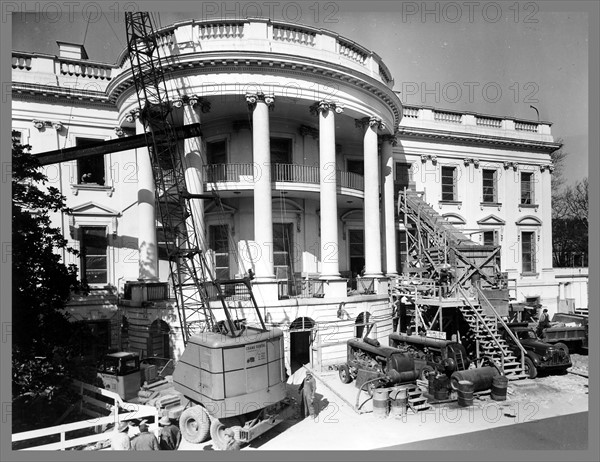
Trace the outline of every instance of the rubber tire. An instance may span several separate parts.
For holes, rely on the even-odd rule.
[[[555,344],[554,343],[554,347],[562,350],[568,355],[569,355],[569,350],[568,346],[565,343],[559,342]]]
[[[538,373],[537,369],[533,363],[533,362],[529,357],[525,357],[524,360],[524,365],[525,367],[524,372],[528,375],[530,379],[534,379],[537,377]]]
[[[227,446],[227,441],[224,432],[227,427],[218,419],[211,419],[212,421],[210,427],[210,434],[212,442],[214,447],[220,450],[225,450]]]
[[[422,380],[428,381],[428,375],[433,372],[434,374],[435,372],[434,367],[427,365],[423,367],[419,373],[419,379]]]
[[[342,383],[347,384],[351,383],[353,379],[348,367],[345,363],[344,365],[340,366],[338,370],[339,374],[339,377]]]
[[[207,440],[210,432],[210,422],[211,420],[206,410],[202,406],[196,405],[184,410],[181,415],[179,421],[180,430],[184,439],[192,444],[201,443]]]

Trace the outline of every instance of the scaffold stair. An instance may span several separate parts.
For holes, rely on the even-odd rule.
[[[423,393],[416,384],[407,389],[407,403],[409,408],[415,413],[426,410],[431,408],[431,406],[428,402],[427,398],[423,394]]]

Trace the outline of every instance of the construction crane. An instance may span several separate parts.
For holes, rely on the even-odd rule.
[[[197,230],[198,219],[195,199],[219,200],[218,195],[191,191],[186,180],[186,165],[168,96],[163,64],[150,15],[146,12],[126,13],[127,45],[133,80],[140,108],[140,119],[143,124],[153,172],[157,209],[163,227],[175,237],[167,246],[171,275],[184,341],[186,347],[173,372],[173,385],[180,398],[177,407],[170,406],[169,417],[179,417],[182,434],[189,442],[202,442],[210,434],[216,447],[226,446],[225,429],[233,428],[235,439],[243,443],[250,441],[287,418],[291,412],[290,402],[286,399],[283,333],[278,329],[267,329],[253,294],[249,278],[225,280],[216,280],[204,252],[203,238]],[[244,320],[232,319],[223,288],[244,284],[249,296],[258,325],[251,325]],[[219,319],[215,314],[217,306],[224,319]]]

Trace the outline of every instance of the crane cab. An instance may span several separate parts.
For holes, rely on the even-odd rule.
[[[97,368],[97,375],[102,381],[104,388],[117,394],[126,401],[137,397],[141,382],[142,376],[140,366],[140,359],[138,353],[128,352],[117,352],[105,355],[101,361]]]

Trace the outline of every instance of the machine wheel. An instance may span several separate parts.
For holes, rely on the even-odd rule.
[[[427,381],[430,373],[435,373],[434,368],[428,365],[426,365],[421,370],[419,374],[419,379]]]
[[[227,440],[225,436],[225,431],[227,427],[218,419],[212,419],[210,427],[210,434],[213,444],[217,449],[221,450],[225,450],[227,446]]]
[[[205,408],[201,406],[195,405],[184,410],[181,415],[179,421],[180,430],[185,440],[191,443],[200,443],[205,441],[208,437],[210,430],[210,418]]]
[[[529,357],[525,357],[524,360],[524,372],[530,377],[528,378],[534,379],[536,378],[538,373],[537,369],[533,363],[533,362]]]
[[[569,353],[569,349],[567,345],[561,342],[557,342],[559,343],[554,344],[554,347],[563,351],[568,355]]]
[[[353,379],[348,367],[346,364],[340,366],[338,370],[339,372],[339,377],[342,383],[346,384],[351,383]]]

